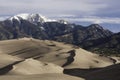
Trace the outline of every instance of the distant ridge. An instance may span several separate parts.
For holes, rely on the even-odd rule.
[[[100,25],[96,24],[93,24],[87,27],[87,28],[83,26],[79,25],[72,24],[64,20],[52,20],[45,17],[40,14],[33,14],[25,13],[23,14],[19,14],[9,18],[5,20],[0,22],[0,38],[1,40],[8,39],[13,39],[23,37],[32,37],[38,39],[47,39],[65,42],[70,43],[77,44],[83,42],[85,40],[97,39],[103,37],[109,36],[113,34],[111,31],[103,29]],[[68,39],[70,40],[67,40]]]

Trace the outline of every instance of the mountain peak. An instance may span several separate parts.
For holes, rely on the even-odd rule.
[[[95,28],[103,30],[103,27],[98,24],[92,24],[88,26],[91,28]]]
[[[14,16],[8,19],[12,21],[14,20],[14,19],[18,21],[20,21],[22,18],[22,20],[26,20],[34,24],[36,24],[40,22],[41,23],[53,21],[54,21],[56,20],[51,20],[47,18],[46,17],[41,15],[42,14],[36,14],[38,13],[34,14],[24,13],[23,14],[19,14]]]

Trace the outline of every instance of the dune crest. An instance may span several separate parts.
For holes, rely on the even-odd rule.
[[[50,63],[45,63],[32,59],[26,59],[26,60],[15,65],[13,65],[13,69],[6,75],[27,75],[38,74],[53,73],[63,73],[63,68],[54,64]]]

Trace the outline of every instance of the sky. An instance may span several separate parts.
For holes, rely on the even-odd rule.
[[[71,22],[76,23],[83,25],[89,25],[94,23],[97,24],[103,25],[103,27],[109,29],[114,32],[120,32],[120,4],[119,6],[120,0],[0,0],[0,19],[3,19],[5,17],[11,16],[22,13],[39,13],[49,18],[60,19],[64,19]]]

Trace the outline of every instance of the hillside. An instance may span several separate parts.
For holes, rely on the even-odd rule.
[[[117,33],[113,35],[105,38],[102,38],[95,40],[84,41],[84,42],[80,44],[79,45],[83,46],[81,47],[87,50],[89,50],[93,52],[98,53],[105,55],[112,55],[110,54],[118,56],[120,55],[120,33]]]
[[[0,40],[14,39],[24,37],[33,37],[33,38],[45,40],[45,39],[49,40],[53,40],[63,42],[75,44],[75,45],[83,42],[84,41],[91,40],[95,39],[102,38],[109,36],[113,34],[111,31],[107,30],[106,30],[101,26],[97,24],[93,24],[86,27],[81,25],[72,24],[64,20],[51,20],[44,17],[39,14],[20,14],[13,16],[5,20],[0,22]]]

